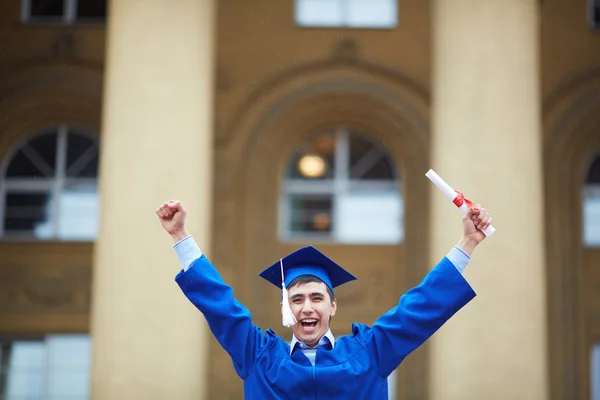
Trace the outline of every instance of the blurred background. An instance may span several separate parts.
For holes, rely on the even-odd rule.
[[[397,303],[400,295],[418,282],[461,237],[461,213],[423,176],[430,168],[492,214],[497,232],[477,249],[465,275],[479,296],[408,358],[390,378],[390,399],[600,399],[600,0],[4,0],[0,6],[0,399],[242,399],[244,391],[229,359],[172,279],[180,268],[171,243],[153,213],[164,200],[181,199],[188,209],[189,231],[263,329],[271,328],[288,341],[292,333],[280,325],[279,294],[257,277],[259,271],[295,249],[312,243],[360,279],[337,290],[339,313],[331,324],[335,337],[350,333],[353,320],[369,324]]]

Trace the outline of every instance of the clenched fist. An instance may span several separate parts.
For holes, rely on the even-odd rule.
[[[156,209],[156,213],[164,229],[173,237],[174,241],[178,241],[189,235],[188,234],[185,228],[186,209],[180,201],[176,200],[172,200],[162,204]]]
[[[484,230],[492,224],[492,218],[485,208],[481,208],[478,204],[470,209],[463,217],[463,236],[457,245],[470,255],[473,251],[486,237],[482,230]]]

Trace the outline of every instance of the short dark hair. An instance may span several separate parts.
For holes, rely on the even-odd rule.
[[[334,300],[334,295],[332,291],[327,284],[326,284],[320,279],[313,275],[302,275],[292,280],[288,286],[288,288],[294,287],[294,286],[313,282],[322,283],[324,283],[326,287],[328,293],[330,297],[332,304]]]

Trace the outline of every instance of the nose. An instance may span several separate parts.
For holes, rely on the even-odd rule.
[[[304,302],[302,310],[303,313],[307,313],[308,314],[312,312],[313,311],[312,302],[309,300],[308,300]]]

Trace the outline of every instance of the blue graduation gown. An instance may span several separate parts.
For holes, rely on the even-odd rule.
[[[247,399],[273,400],[278,399],[349,399],[388,400],[387,376],[398,367],[405,357],[422,344],[453,315],[476,296],[474,291],[450,261],[445,256],[436,267],[430,271],[420,284],[403,295],[398,305],[377,319],[372,327],[357,323],[352,324],[352,334],[338,338],[333,349],[329,350],[319,348],[316,353],[315,366],[299,349],[290,355],[290,346],[270,329],[263,331],[254,325],[248,309],[235,299],[232,288],[227,285],[209,260],[204,255],[192,263],[187,271],[180,271],[175,280],[187,298],[203,313],[214,336],[231,357],[236,372],[244,380],[244,392]]]

